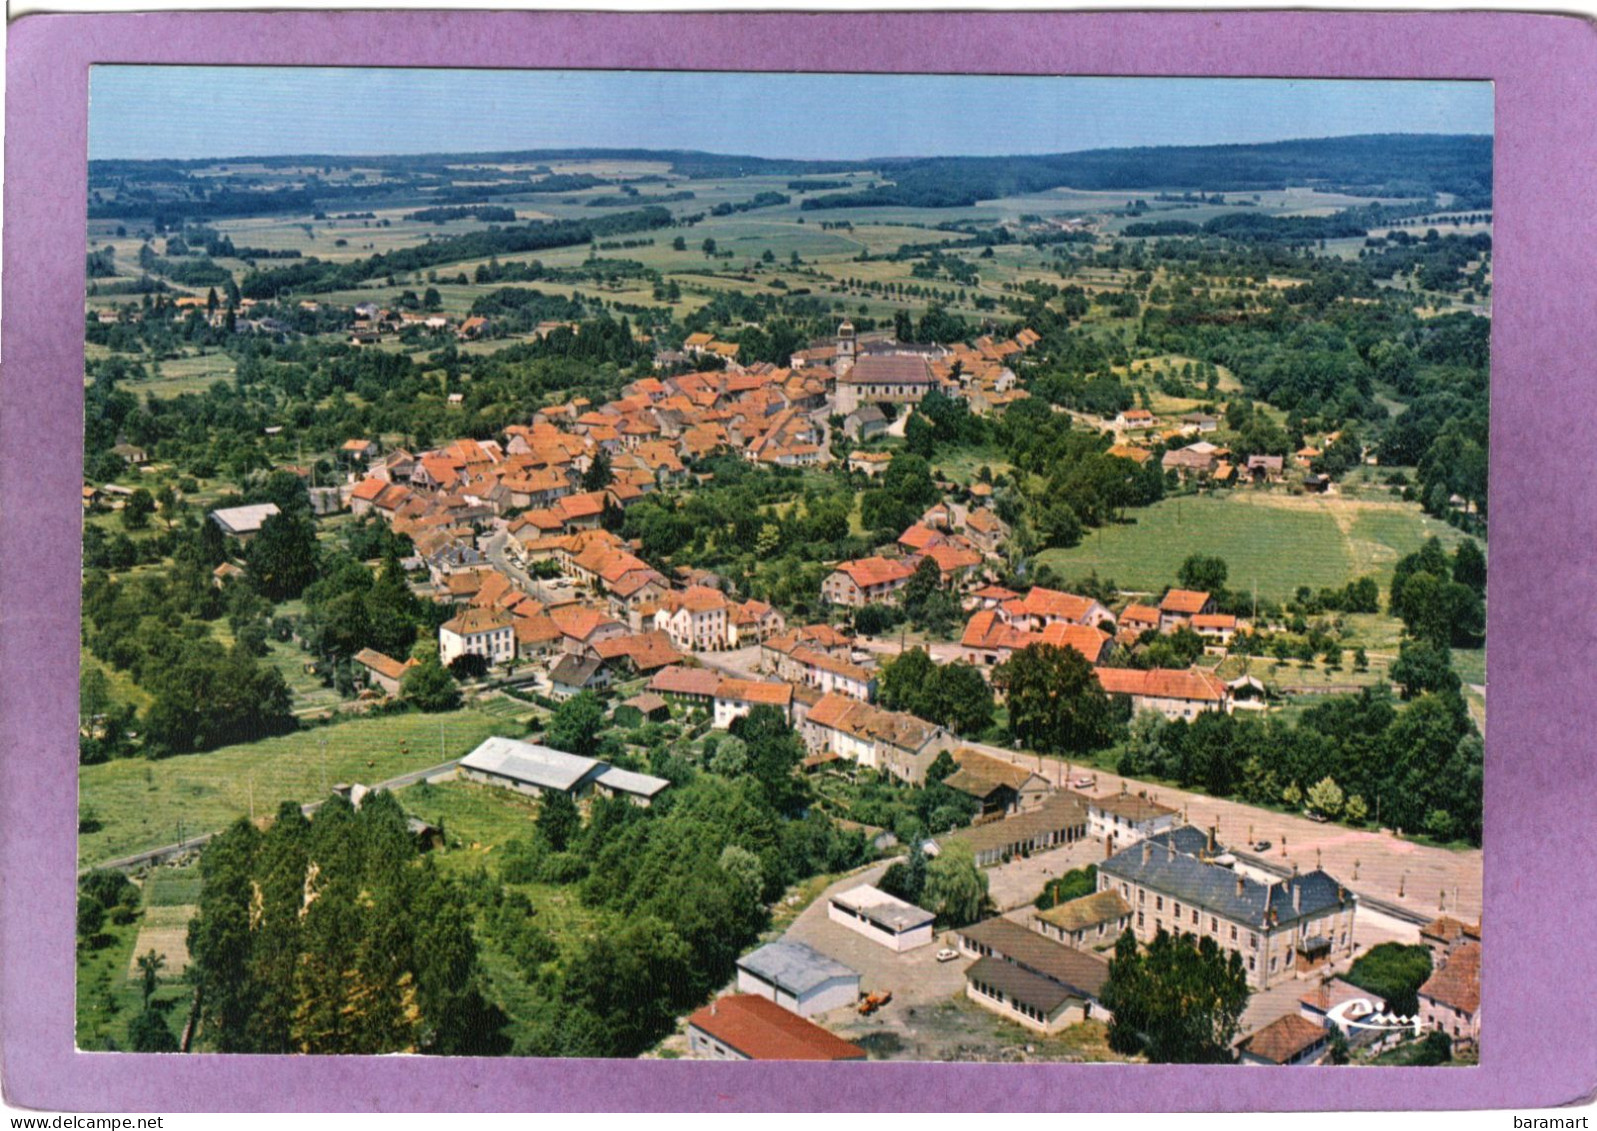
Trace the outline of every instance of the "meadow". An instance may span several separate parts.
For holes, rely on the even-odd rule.
[[[180,840],[218,830],[241,816],[269,816],[284,799],[308,804],[327,796],[334,783],[377,782],[463,756],[492,733],[521,733],[507,713],[469,707],[437,715],[407,713],[354,719],[254,742],[160,760],[122,759],[79,768],[79,805],[95,819],[79,837],[79,865],[86,867]]]
[[[1423,514],[1415,504],[1245,489],[1216,494],[1172,497],[1128,515],[1129,521],[1087,532],[1077,547],[1044,551],[1038,558],[1068,579],[1094,572],[1128,590],[1156,593],[1175,583],[1180,564],[1191,554],[1217,555],[1228,563],[1230,587],[1275,600],[1290,598],[1298,587],[1339,587],[1357,576],[1374,575],[1385,590],[1397,559],[1416,550],[1433,534],[1450,550],[1463,538],[1454,528]]]

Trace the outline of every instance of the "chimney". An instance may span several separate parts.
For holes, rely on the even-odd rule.
[[[1245,892],[1245,877],[1239,873],[1236,878],[1236,893],[1239,898],[1243,896]]]
[[[1215,853],[1216,849],[1216,842],[1217,826],[1211,825],[1209,829],[1208,844],[1208,850],[1211,855]]]
[[[1174,846],[1173,834],[1166,842],[1168,853],[1168,858],[1170,862],[1174,862],[1176,855],[1176,850]]]
[[[1142,843],[1142,854],[1141,852],[1142,864],[1145,866],[1149,864],[1151,853],[1151,844],[1148,840],[1144,839]]]
[[[1301,885],[1294,885],[1292,889],[1292,898],[1293,910],[1295,914],[1301,913]]]

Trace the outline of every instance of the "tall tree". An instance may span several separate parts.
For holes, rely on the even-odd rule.
[[[1029,747],[1042,752],[1079,752],[1099,748],[1108,741],[1111,721],[1110,703],[1087,660],[1075,649],[1035,643],[1017,652],[993,671],[993,684],[1006,692],[1011,736]]]
[[[1161,929],[1141,952],[1129,927],[1117,942],[1100,999],[1113,1015],[1109,1031],[1110,1047],[1124,1053],[1142,1053],[1153,1063],[1229,1064],[1233,1059],[1232,1046],[1250,994],[1240,954],[1225,954],[1211,937],[1195,940],[1187,935],[1174,936]]]

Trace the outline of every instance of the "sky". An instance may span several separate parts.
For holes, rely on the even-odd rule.
[[[572,147],[682,149],[749,156],[832,159],[904,156],[1007,155],[1132,146],[1240,143],[1372,133],[1491,133],[1493,121],[1492,84],[1460,81],[1121,78],[591,71],[522,71],[101,65],[91,69],[90,158],[210,158],[293,154],[362,155],[440,153]]]

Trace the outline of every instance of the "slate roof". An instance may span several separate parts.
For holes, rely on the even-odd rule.
[[[1357,898],[1321,869],[1265,884],[1172,847],[1168,839],[1156,843],[1152,839],[1125,849],[1099,864],[1099,873],[1143,885],[1180,901],[1240,923],[1266,925],[1267,912],[1273,915],[1275,925],[1289,924],[1351,903]],[[1300,908],[1293,910],[1293,892],[1300,892]]]
[[[1117,892],[1108,889],[1074,899],[1037,913],[1037,918],[1067,932],[1076,932],[1120,919],[1130,914],[1131,908]]]
[[[1097,997],[1108,977],[1108,963],[1104,959],[1053,940],[1010,919],[995,917],[962,929],[958,932],[962,937],[990,949],[993,955],[1060,986],[1076,997]]]
[[[1041,1012],[1046,1016],[1051,1015],[1061,1006],[1073,998],[1079,997],[1068,988],[1050,979],[1040,976],[1012,963],[993,957],[982,957],[965,971],[967,982],[978,982],[998,990],[1011,1000],[1028,1006]]]
[[[795,996],[801,996],[836,978],[859,978],[858,972],[802,943],[779,941],[763,946],[738,959],[737,966]]]
[[[565,791],[574,788],[603,764],[595,760],[514,739],[492,735],[458,763],[463,768],[505,777],[541,788],[550,788]]]

